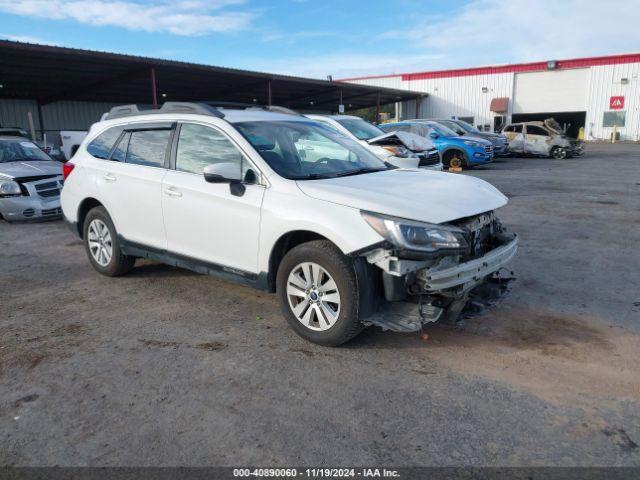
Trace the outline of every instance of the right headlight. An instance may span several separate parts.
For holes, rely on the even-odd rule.
[[[411,154],[411,153],[408,149],[403,146],[383,146],[384,149],[390,152],[393,156],[401,158],[407,158],[412,155]]]
[[[22,193],[20,186],[18,183],[12,180],[0,180],[0,197],[5,196],[12,196],[21,195]]]
[[[362,218],[379,234],[395,246],[406,250],[433,253],[444,251],[455,251],[469,248],[464,236],[464,231],[458,228],[421,222],[369,212],[361,211]]]

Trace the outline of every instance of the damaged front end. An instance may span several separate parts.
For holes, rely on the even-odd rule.
[[[518,242],[517,236],[507,232],[492,211],[462,219],[443,225],[432,225],[363,212],[363,218],[387,240],[385,244],[361,254],[369,264],[380,269],[382,295],[373,311],[362,320],[365,324],[379,326],[386,330],[405,332],[419,331],[426,324],[438,321],[449,323],[459,323],[465,314],[477,314],[495,303],[508,291],[512,276],[501,276],[500,272],[516,253]]]

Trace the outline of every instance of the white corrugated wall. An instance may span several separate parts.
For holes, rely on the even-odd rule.
[[[613,128],[603,126],[604,111],[609,111],[609,101],[611,96],[625,96],[626,126],[618,128],[621,139],[640,141],[640,63],[623,64],[598,66],[572,70],[546,71],[527,73],[516,73],[486,74],[406,81],[399,75],[390,77],[361,79],[351,82],[427,93],[428,97],[422,101],[418,117],[427,118],[474,117],[474,125],[493,124],[493,113],[489,111],[491,99],[497,97],[510,97],[509,114],[561,111],[587,111],[585,133],[587,140],[609,139]],[[415,100],[401,103],[398,110],[401,119],[415,118],[416,114]],[[627,84],[621,83],[623,78],[627,78]],[[488,88],[486,93],[482,92],[483,87]]]
[[[496,97],[512,97],[513,83],[513,73],[479,75],[403,81],[401,76],[355,80],[353,83],[372,85],[413,91],[430,94],[427,98],[422,100],[421,107],[418,117],[427,118],[474,117],[474,125],[493,124],[494,115],[490,110],[490,101]],[[399,111],[401,119],[416,118],[416,105],[415,101],[402,102]]]
[[[609,101],[611,96],[625,96],[625,105],[623,111],[626,112],[625,126],[617,129],[622,140],[640,141],[640,63],[629,63],[616,65],[596,66],[590,68],[589,87],[588,91],[586,127],[586,139],[610,139],[613,127],[603,127],[603,120],[604,112],[609,110]],[[625,85],[621,82],[624,77],[629,82]]]

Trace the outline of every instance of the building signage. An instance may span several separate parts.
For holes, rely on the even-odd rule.
[[[623,96],[611,96],[610,99],[609,108],[612,110],[619,110],[624,108],[624,103],[625,97]]]

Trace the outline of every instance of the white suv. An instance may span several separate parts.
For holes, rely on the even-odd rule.
[[[318,344],[337,346],[353,337],[369,324],[397,331],[419,331],[426,323],[457,317],[469,300],[480,300],[503,285],[497,271],[516,254],[517,238],[505,232],[493,211],[507,203],[506,197],[488,183],[468,176],[390,166],[354,141],[300,115],[277,113],[266,108],[221,108],[206,104],[167,102],[161,109],[141,112],[134,106],[114,108],[104,121],[94,124],[71,162],[64,166],[65,183],[61,200],[65,220],[84,241],[89,260],[98,272],[113,277],[132,269],[137,258],[145,257],[240,282],[278,294],[289,325],[301,336]],[[324,145],[322,159],[305,144],[309,141]]]

